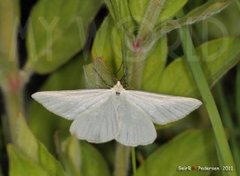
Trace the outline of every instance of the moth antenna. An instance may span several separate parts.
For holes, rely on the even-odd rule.
[[[108,84],[107,83],[98,71],[95,67],[93,68],[94,70],[97,74],[99,78],[100,78],[104,85],[105,85],[109,88],[113,87],[112,86]]]
[[[127,87],[128,84],[127,79],[128,72],[127,61],[127,55],[126,40],[124,35],[123,33],[122,40],[122,63],[121,65],[123,69],[123,75],[120,80],[123,84],[125,88],[126,87]]]

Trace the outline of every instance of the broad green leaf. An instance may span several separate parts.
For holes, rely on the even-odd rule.
[[[87,33],[87,29],[89,24],[102,4],[102,0],[71,0],[67,1],[61,0],[54,0],[50,1],[46,0],[39,0],[35,7],[33,9],[29,20],[28,27],[27,46],[29,55],[28,60],[27,67],[39,73],[48,73],[53,71],[65,63],[78,52],[81,50],[86,40]]]
[[[17,0],[1,0],[0,3],[0,86],[4,86],[1,81],[6,81],[7,76],[5,75],[14,74],[13,71],[17,68],[18,57],[17,59],[17,36],[19,21],[19,15],[20,17],[19,10],[19,1]]]
[[[157,176],[161,175],[168,176],[188,175],[195,176],[204,175],[202,176],[210,175],[210,172],[188,171],[182,172],[177,170],[179,166],[189,166],[190,168],[193,166],[215,166],[217,158],[215,148],[214,136],[211,131],[205,130],[189,130],[182,133],[177,136],[172,140],[158,149],[158,150],[151,154],[147,159],[140,167],[137,171],[136,176]]]
[[[166,0],[166,1],[163,8],[164,8],[159,17],[158,23],[164,21],[173,17],[187,2],[187,0],[180,0],[176,1],[172,0]],[[131,13],[135,20],[140,24],[146,12],[146,10],[150,2],[151,1],[155,1],[155,3],[160,3],[156,0],[140,0],[142,1],[136,0],[133,0],[129,1],[129,6]],[[163,0],[159,0],[161,1]]]
[[[159,86],[159,92],[168,94],[169,93],[174,94],[172,95],[191,96],[196,95],[197,89],[189,71],[190,71],[187,67],[182,58],[177,58],[171,63],[167,67],[162,74],[161,80]]]
[[[51,175],[61,176],[65,176],[65,171],[64,171],[62,166],[59,161],[58,161],[48,152],[46,148],[43,144],[39,143],[39,164]]]
[[[29,124],[33,132],[48,148],[53,146],[53,138],[54,132],[60,128],[65,130],[67,133],[69,127],[70,121],[61,118],[48,111],[44,108],[38,103],[32,100],[29,106],[28,112],[29,116]],[[83,70],[83,65],[88,62],[81,56],[75,58],[63,67],[51,75],[46,81],[43,85],[40,90],[42,91],[47,90],[59,90],[76,89],[85,88],[84,83],[85,85],[85,80]],[[52,149],[54,148],[49,148]]]
[[[97,58],[101,58],[105,65],[108,70],[109,68],[109,72],[112,73],[112,76],[117,76],[114,74],[117,74],[116,71],[119,70],[122,62],[122,48],[121,35],[122,33],[113,25],[113,21],[110,16],[109,16],[105,18],[105,19],[97,33],[94,42],[91,53],[94,60]],[[117,73],[120,75],[122,72]]]
[[[29,129],[29,128],[26,123],[23,116],[21,115],[17,118],[16,125],[16,129],[15,132],[17,133],[13,135],[15,136],[14,139],[15,139],[14,142],[22,152],[26,155],[31,159],[36,162],[37,162],[39,158],[38,153],[38,149],[39,145],[37,140],[34,136]]]
[[[200,57],[201,61],[202,67],[211,86],[215,84],[224,74],[240,61],[240,38],[232,38],[222,38],[210,41],[205,43],[200,46],[196,50]],[[190,74],[190,71],[184,62],[183,58],[178,58],[172,62],[164,71],[159,86],[159,92],[164,93],[170,93],[175,95],[190,96],[196,96],[198,95],[196,86]]]
[[[156,92],[158,89],[159,84],[161,76],[162,76],[162,72],[165,66],[167,57],[168,50],[167,45],[167,38],[165,37],[163,38],[157,42],[156,46],[154,47],[147,58],[144,62],[145,62],[143,70],[142,85],[142,89],[144,90]]]
[[[118,28],[114,26],[114,28],[112,28],[111,34],[111,38],[112,48],[113,56],[112,61],[113,59],[113,65],[115,69],[115,71],[120,69],[120,68],[122,65],[123,54],[122,56],[123,49],[123,45],[122,47],[123,43],[122,44],[123,40],[123,37],[125,37],[125,33],[123,33],[119,30],[118,29]],[[120,70],[118,74],[118,75],[122,76],[123,72],[120,72],[123,70]],[[126,49],[125,47],[126,51],[127,53],[128,48],[127,44],[125,41],[126,45],[125,43]]]
[[[30,161],[35,163],[40,167],[41,167],[43,171],[45,171],[48,175],[65,176],[64,170],[60,164],[46,149],[33,135],[26,123],[25,119],[21,116],[17,118],[16,124],[17,130],[17,134],[15,134],[16,137],[14,143],[18,148],[22,155],[27,157]]]
[[[92,57],[95,61],[96,58],[101,58],[105,64],[109,67],[113,65],[113,56],[112,45],[115,45],[115,43],[111,43],[111,35],[113,26],[113,22],[111,17],[109,16],[107,16],[104,20],[99,29],[94,40],[93,46],[91,52]],[[111,71],[113,71],[112,69]]]
[[[210,2],[209,2],[199,7],[198,7],[187,14],[187,15],[176,20],[169,20],[165,22],[161,23],[157,26],[156,27],[155,32],[156,30],[156,35],[159,38],[169,32],[176,29],[180,28],[181,26],[190,25],[195,23],[206,19],[220,12],[228,6],[232,1],[233,0],[222,0],[224,1]]]
[[[82,160],[84,163],[83,167],[82,168],[82,175],[87,176],[93,176],[100,175],[109,176],[110,174],[108,169],[106,163],[100,153],[96,151],[96,149],[89,144],[85,143],[81,143],[80,147],[82,156]]]
[[[9,144],[7,148],[10,162],[9,175],[12,176],[51,176],[51,175],[46,172],[42,167],[35,162],[30,159],[26,156],[23,155],[20,150],[19,150],[11,144]]]
[[[105,161],[101,155],[94,147],[89,144],[85,142],[79,142],[74,136],[70,137],[63,143],[62,147],[64,159],[64,164],[67,169],[68,167],[68,172],[75,176],[92,176],[101,175],[108,176],[110,175],[109,170]]]

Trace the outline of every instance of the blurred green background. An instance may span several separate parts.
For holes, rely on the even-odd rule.
[[[124,76],[124,70],[121,64],[124,58],[129,71],[126,76],[127,88],[166,94],[194,97],[202,100],[204,104],[201,108],[179,121],[163,126],[155,125],[159,137],[153,144],[136,148],[137,176],[208,175],[240,175],[239,131],[240,123],[240,31],[240,6],[238,1],[209,1],[197,0],[193,1],[183,0],[176,1],[170,0],[162,1],[150,0],[125,0],[121,1],[113,0],[54,0],[50,1],[44,0],[0,0],[0,82],[1,88],[0,105],[0,175],[23,176],[34,175],[45,176],[85,176],[112,175],[119,176],[132,175],[134,169],[130,161],[130,149],[119,144],[114,141],[97,145],[78,140],[71,136],[69,132],[70,121],[65,120],[49,112],[30,98],[31,94],[37,91],[48,90],[59,90],[104,87],[104,83],[99,74],[110,84]],[[193,71],[188,61],[200,65],[218,108],[226,135],[216,134],[215,129],[221,129],[209,116],[211,109],[206,108],[209,99],[202,95],[201,89],[192,73]],[[189,166],[193,168],[197,166],[221,166],[227,164],[231,167],[225,172],[178,171],[179,166]],[[183,46],[188,40],[180,37],[178,28],[188,25],[195,48],[188,48],[191,58]],[[223,156],[220,150],[218,138],[229,141],[231,154]],[[236,166],[224,161],[231,161],[232,156]],[[196,51],[199,60],[194,60]],[[179,13],[183,11],[186,15]]]

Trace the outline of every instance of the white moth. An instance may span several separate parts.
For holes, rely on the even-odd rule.
[[[78,138],[94,143],[103,143],[115,139],[120,143],[127,146],[133,146],[152,144],[156,138],[156,131],[154,127],[153,122],[157,124],[166,124],[182,118],[197,108],[202,104],[199,100],[191,98],[173,96],[163,95],[139,91],[129,90],[125,90],[119,81],[112,89],[92,89],[82,90],[52,91],[38,92],[32,95],[32,97],[50,111],[62,117],[73,121],[70,128],[70,132]]]

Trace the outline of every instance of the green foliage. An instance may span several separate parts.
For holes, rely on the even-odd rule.
[[[143,69],[144,69],[143,73],[142,82],[142,86],[141,86],[143,90],[149,90],[147,91],[157,92],[158,90],[159,84],[158,84],[161,79],[165,65],[167,61],[167,54],[168,50],[167,43],[167,38],[165,37],[163,37],[153,48],[148,57],[146,58]]]
[[[196,49],[197,52],[201,59],[201,63],[205,73],[210,85],[212,86],[229,70],[238,63],[240,59],[239,54],[240,56],[239,46],[240,48],[240,42],[239,38],[232,38],[222,38],[210,41],[203,44]],[[184,62],[183,58],[178,58],[171,63],[170,63],[164,71],[161,78],[158,83],[159,87],[158,91],[164,93],[170,93],[176,95],[193,96],[197,97],[198,93],[197,89],[190,74],[190,72],[188,68]]]
[[[62,144],[62,159],[65,167],[69,175],[76,176],[82,176],[80,175],[88,176],[92,176],[101,175],[108,176],[110,175],[108,167],[105,161],[101,155],[94,147],[89,144],[85,142],[79,142],[77,139],[73,137],[68,137]]]
[[[17,0],[2,0],[0,3],[0,86],[5,86],[2,84],[6,84],[7,83],[2,81],[6,81],[6,78],[9,73],[9,70],[12,70],[12,75],[17,63],[13,62],[11,62],[16,60],[16,50],[17,44],[15,38],[16,40],[17,34],[17,27],[19,23],[20,14],[19,13],[19,1]]]
[[[34,175],[34,173],[38,174],[49,175],[64,176],[65,174],[64,170],[60,164],[47,150],[33,135],[22,116],[17,117],[17,134],[15,134],[15,140],[14,142],[15,146],[9,145],[8,150],[8,151],[10,158],[10,174],[11,176],[26,175]],[[28,169],[28,167],[32,167],[32,169]]]
[[[149,156],[145,162],[141,166],[138,170],[136,176],[155,176],[162,175],[166,176],[189,175],[193,176],[198,175],[210,175],[210,172],[205,172],[201,173],[196,171],[189,171],[185,172],[181,171],[178,171],[178,166],[209,166],[216,165],[217,158],[214,143],[214,138],[213,133],[207,130],[189,130],[180,134],[166,144],[162,146]]]
[[[232,0],[227,0],[223,1],[217,1],[209,2],[198,7],[189,12],[188,14],[182,17],[175,20],[171,20],[163,22],[156,26],[156,36],[160,37],[173,30],[181,27],[186,25],[190,25],[195,23],[206,19],[220,12],[224,9],[231,3],[232,3]]]
[[[112,152],[116,146],[111,143],[99,147],[101,151],[86,142],[79,142],[74,136],[68,138],[70,121],[64,120],[49,112],[35,102],[24,103],[19,100],[24,93],[24,87],[33,72],[40,74],[50,74],[39,90],[58,90],[91,88],[112,86],[116,81],[125,76],[128,84],[128,88],[160,93],[195,97],[199,97],[199,92],[186,61],[186,55],[168,61],[169,39],[173,30],[202,21],[222,11],[233,1],[231,0],[212,1],[204,4],[200,1],[192,2],[185,0],[174,1],[170,0],[105,0],[104,2],[110,13],[103,20],[93,39],[93,45],[91,49],[79,54],[86,43],[89,30],[89,25],[103,4],[103,0],[51,0],[53,1],[39,0],[33,8],[28,19],[27,32],[27,61],[23,69],[19,69],[17,47],[17,29],[20,17],[18,0],[1,0],[0,5],[0,85],[3,90],[3,96],[10,95],[11,101],[4,101],[7,111],[8,120],[14,122],[9,128],[11,135],[11,144],[6,145],[9,159],[9,176],[16,176],[54,176],[81,176],[112,175],[109,168],[115,168],[115,176],[121,172],[116,173],[117,164],[125,169],[120,173],[126,173],[128,167],[127,154],[115,159]],[[203,121],[208,118],[203,107],[200,114],[194,114],[194,120],[199,121],[199,130],[194,129],[185,131],[173,138],[169,137],[182,129],[177,121],[173,129],[169,129],[167,125],[160,137],[166,137],[169,142],[162,144],[154,143],[154,147],[143,147],[144,150],[152,150],[146,154],[146,160],[142,162],[141,153],[138,158],[140,165],[136,176],[156,176],[160,174],[165,176],[184,175],[211,175],[207,172],[183,172],[177,171],[177,166],[209,166],[218,165],[215,148],[219,148],[219,144],[215,144],[215,138],[210,130],[204,131],[203,125],[209,126],[209,122]],[[204,41],[200,46],[188,50],[188,58],[195,58],[194,49],[200,58],[196,63],[200,65],[210,86],[214,86],[230,69],[238,64],[240,60],[240,38],[227,36],[223,37],[211,29],[208,34],[216,39],[208,41],[203,37]],[[239,28],[231,15],[235,15],[233,6],[217,17],[229,25],[230,33],[236,36]],[[237,114],[239,114],[240,94],[240,67],[238,67],[236,81],[236,92],[231,94],[235,97]],[[173,19],[183,8],[190,11],[184,16]],[[201,40],[199,25],[194,25],[193,32]],[[195,127],[195,122],[189,121],[185,126]],[[27,115],[23,114],[22,106],[27,105]],[[235,142],[232,147],[238,151],[239,143]],[[28,116],[30,130],[23,116]],[[55,146],[53,138],[54,134],[59,145]],[[58,154],[58,160],[48,150]],[[218,128],[220,125],[212,124],[213,128]],[[107,164],[105,160],[106,156],[110,158]],[[238,118],[236,126],[240,124],[240,120]],[[222,133],[221,138],[227,139]],[[221,164],[222,157],[218,163]]]
[[[193,24],[195,25],[197,34],[205,34],[203,35],[199,35],[200,38],[202,38],[202,40],[206,40],[209,38],[217,38],[229,36],[239,36],[240,32],[239,30],[240,26],[240,23],[238,23],[238,18],[239,20],[240,16],[239,10],[235,3],[232,3],[232,4],[225,9],[225,10],[220,13],[209,18],[199,23]],[[206,32],[207,30],[207,34]]]
[[[107,88],[111,87],[115,84],[117,80],[114,80],[111,73],[109,71],[101,58],[98,58],[94,60],[93,63],[84,66],[84,70],[85,84],[87,88]]]
[[[213,96],[209,87],[207,79],[204,74],[204,72],[200,64],[200,60],[199,57],[196,52],[194,46],[191,36],[190,32],[187,27],[184,27],[178,31],[182,42],[182,46],[186,57],[185,57],[192,74],[192,75],[197,86],[200,94],[202,98],[205,103],[205,105],[214,133],[216,140],[216,146],[218,153],[219,162],[221,167],[228,165],[232,166],[233,168],[236,166],[235,165],[229,144],[227,139],[222,121]],[[235,176],[236,176],[238,171],[237,172],[234,168],[228,175]]]
[[[161,14],[158,18],[158,23],[159,23],[171,18],[176,15],[176,14],[187,2],[187,0],[181,0],[177,1],[171,0],[165,0],[163,7],[163,10]],[[139,23],[141,23],[146,12],[147,7],[149,8],[150,1],[153,1],[151,2],[155,3],[155,7],[162,1],[153,0],[143,0],[141,1],[129,1],[129,7],[132,15],[135,20]],[[154,9],[149,9],[152,10],[156,10]]]
[[[95,15],[102,3],[102,0],[91,0],[87,1],[81,0],[70,0],[66,4],[64,0],[55,0],[53,1],[41,0],[33,9],[29,20],[28,27],[27,45],[29,54],[27,66],[39,73],[48,73],[53,71],[65,63],[78,52],[82,49],[86,40],[87,30],[89,24]]]
[[[114,58],[114,56],[113,47],[120,41],[116,40],[112,41],[112,33],[114,26],[112,19],[109,15],[108,17],[105,18],[98,31],[94,40],[93,46],[91,51],[92,57],[93,59],[100,58],[102,59],[109,69],[112,69],[109,71],[113,71],[115,67]],[[117,50],[121,50],[120,48]],[[119,46],[118,44],[117,46]]]
[[[39,176],[49,176],[49,174],[42,168],[36,163],[35,163],[31,160],[25,156],[21,154],[21,153],[17,148],[10,144],[9,143],[8,149],[8,153],[10,160],[10,171],[9,175],[12,176],[17,176],[21,175],[30,176],[34,175]]]
[[[34,133],[43,143],[49,147],[54,145],[53,144],[52,138],[53,136],[55,131],[60,127],[65,130],[68,131],[69,123],[66,123],[67,121],[60,118],[52,113],[51,113],[45,109],[39,104],[32,100],[29,106],[29,111],[28,113],[31,118],[29,120],[29,124]],[[63,67],[51,75],[44,84],[40,90],[44,91],[45,90],[58,90],[75,89],[84,88],[84,81],[83,66],[86,61],[85,60],[82,56],[79,56],[74,59],[68,64]],[[42,128],[43,123],[44,125],[44,131]]]

